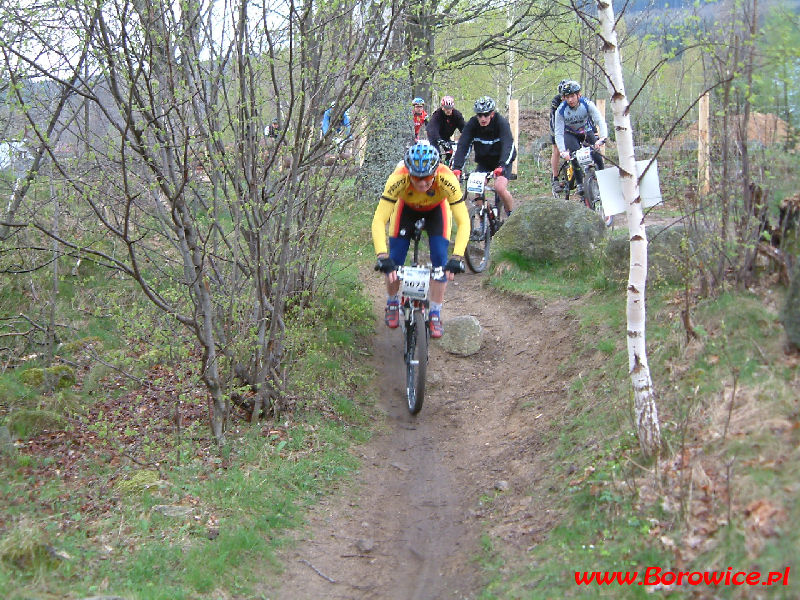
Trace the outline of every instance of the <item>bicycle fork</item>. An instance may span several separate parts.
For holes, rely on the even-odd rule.
[[[479,201],[479,206],[477,214],[480,223],[483,223],[483,217],[485,214],[488,218],[490,231],[495,232],[496,228],[496,224],[499,219],[499,204],[496,196],[495,198],[493,206],[489,206],[485,196],[478,199],[476,197],[476,205]]]
[[[403,307],[404,313],[402,323],[403,323],[405,339],[405,360],[407,364],[415,366],[419,365],[419,360],[414,358],[414,351],[417,344],[417,334],[416,323],[417,319],[424,319],[426,335],[428,329],[424,309],[413,304],[410,304]]]

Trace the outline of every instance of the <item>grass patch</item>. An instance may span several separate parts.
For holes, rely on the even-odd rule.
[[[490,284],[497,289],[518,295],[547,301],[565,297],[572,298],[583,296],[594,290],[607,288],[608,283],[602,275],[598,275],[599,271],[597,264],[581,263],[545,263],[533,261],[514,253],[505,253],[499,258],[504,266],[494,273],[489,280]],[[535,273],[535,277],[530,276]]]
[[[369,236],[330,235],[330,261],[325,262],[314,302],[299,301],[287,318],[287,349],[294,374],[287,395],[291,405],[277,419],[252,426],[233,418],[225,447],[217,448],[208,434],[206,401],[202,386],[192,387],[187,356],[194,344],[154,315],[123,280],[94,278],[93,270],[64,284],[62,314],[77,324],[75,332],[58,347],[58,355],[85,365],[74,388],[53,393],[34,391],[11,372],[0,374],[0,386],[14,401],[13,412],[0,408],[0,422],[14,414],[16,432],[24,409],[40,415],[49,410],[70,422],[70,430],[36,436],[27,420],[22,433],[32,439],[0,462],[0,537],[4,544],[0,561],[0,588],[4,599],[80,597],[114,595],[139,599],[216,599],[222,597],[256,597],[264,584],[273,584],[279,577],[278,553],[291,541],[291,529],[301,525],[306,508],[351,475],[358,465],[348,448],[369,438],[368,413],[375,402],[367,385],[372,375],[363,358],[368,355],[373,319],[371,304],[358,280],[358,266]],[[351,206],[332,216],[331,231],[367,231],[372,207]],[[0,297],[4,305],[25,302],[25,290],[13,290]],[[146,380],[149,385],[137,390],[123,371]],[[25,367],[43,372],[47,367],[34,358]],[[92,360],[101,351],[107,366]],[[37,535],[11,533],[28,528]]]
[[[544,540],[522,552],[499,538],[486,537],[479,560],[488,582],[481,599],[649,598],[654,590],[648,586],[581,586],[575,582],[575,572],[637,572],[641,578],[648,567],[685,571],[782,571],[795,563],[800,537],[792,524],[800,517],[798,451],[797,371],[788,372],[782,348],[782,330],[774,307],[782,303],[751,292],[734,292],[699,301],[690,314],[699,337],[688,340],[680,318],[681,290],[663,285],[649,292],[647,332],[649,360],[657,397],[665,449],[658,461],[642,459],[634,432],[626,347],[625,290],[606,290],[591,271],[580,266],[536,265],[510,258],[508,268],[490,281],[499,289],[548,300],[571,298],[571,314],[578,322],[581,369],[570,384],[568,405],[558,434],[550,441],[552,470],[536,487],[549,490],[543,502],[562,511]],[[744,588],[730,585],[713,588],[715,598],[740,598]],[[795,598],[797,591],[781,586],[770,588],[769,598]],[[703,594],[710,589],[699,585],[691,590]]]

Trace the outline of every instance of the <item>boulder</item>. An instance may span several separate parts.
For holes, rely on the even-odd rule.
[[[582,259],[592,255],[606,234],[606,227],[598,214],[591,211],[578,201],[548,198],[538,198],[521,205],[513,212],[493,239],[491,251],[493,264],[499,264],[504,253],[512,253],[537,262],[562,262]]]
[[[24,439],[34,437],[46,431],[59,431],[65,429],[68,425],[68,420],[62,415],[54,411],[47,410],[27,409],[19,409],[12,412],[7,421],[8,429],[18,437]]]
[[[478,319],[473,315],[455,317],[445,322],[444,334],[439,342],[443,349],[453,354],[461,356],[469,356],[476,353],[480,350],[482,339],[482,330]]]
[[[68,365],[60,364],[45,368],[34,367],[21,372],[19,378],[23,383],[32,387],[39,387],[46,386],[51,388],[60,389],[71,387],[76,382],[74,370]]]

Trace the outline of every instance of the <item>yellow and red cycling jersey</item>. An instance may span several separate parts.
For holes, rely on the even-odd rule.
[[[376,254],[388,253],[386,230],[387,222],[391,237],[397,237],[397,217],[405,206],[418,211],[430,211],[446,203],[448,216],[444,235],[449,239],[451,226],[449,216],[451,214],[458,228],[453,252],[454,255],[463,256],[469,237],[469,216],[458,179],[447,166],[438,165],[431,188],[426,192],[419,193],[412,187],[408,170],[401,162],[388,179],[373,218],[372,227],[373,242]]]

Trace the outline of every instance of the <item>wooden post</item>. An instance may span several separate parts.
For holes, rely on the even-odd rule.
[[[698,140],[698,181],[701,194],[708,194],[710,190],[710,129],[709,125],[710,109],[710,100],[709,93],[707,92],[699,99]]]
[[[596,99],[595,104],[597,107],[599,112],[603,117],[607,124],[609,119],[606,119],[606,99]],[[606,145],[602,145],[600,149],[601,154],[605,156],[606,150]]]
[[[517,159],[515,159],[512,165],[512,173],[517,176],[518,168],[518,162],[520,149],[518,144],[519,132],[519,100],[513,97],[509,102],[509,116],[508,118],[511,129],[515,147],[517,148],[518,154]]]

